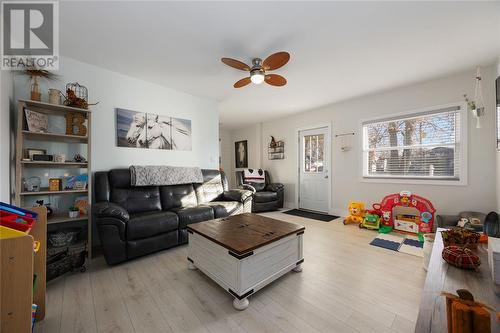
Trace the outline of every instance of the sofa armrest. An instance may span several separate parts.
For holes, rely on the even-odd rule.
[[[252,194],[257,192],[255,188],[255,187],[251,186],[253,185],[242,183],[239,187],[240,190],[247,190],[252,192]]]
[[[265,189],[267,191],[278,192],[282,190],[284,190],[284,185],[280,183],[270,183],[272,184],[268,184]]]
[[[449,227],[456,226],[460,218],[458,215],[436,215],[436,222],[434,228],[435,231],[437,227],[441,228],[445,228]]]
[[[237,201],[243,203],[244,203],[251,198],[253,194],[252,191],[241,189],[233,189],[231,190],[225,191],[223,194],[224,200]]]
[[[124,209],[124,208],[117,204],[105,201],[106,202],[100,202],[93,205],[93,211],[97,218],[115,218],[124,222],[128,222],[130,218],[128,211]]]

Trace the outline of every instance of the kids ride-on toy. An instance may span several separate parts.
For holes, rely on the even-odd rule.
[[[343,224],[346,225],[350,223],[356,223],[361,224],[363,221],[365,214],[364,202],[350,202],[348,208],[349,212],[350,216],[349,214],[343,221]]]
[[[382,214],[381,209],[381,205],[377,203],[376,203],[372,205],[372,210],[368,210],[364,217],[363,222],[358,226],[361,228],[365,228],[369,229],[378,230],[380,227],[381,218]]]

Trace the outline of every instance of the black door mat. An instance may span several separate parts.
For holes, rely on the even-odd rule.
[[[291,215],[317,220],[325,222],[329,222],[335,219],[339,218],[339,216],[311,212],[297,209],[294,209],[283,212],[283,213]]]

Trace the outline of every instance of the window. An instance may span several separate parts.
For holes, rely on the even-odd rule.
[[[455,182],[463,181],[465,174],[462,170],[466,163],[463,159],[465,155],[462,145],[462,128],[461,123],[462,115],[460,106],[445,107],[407,115],[363,122],[363,178],[395,179],[412,179],[437,180]]]
[[[311,173],[316,173],[323,172],[324,162],[324,134],[318,134],[314,135],[304,135],[304,172]]]

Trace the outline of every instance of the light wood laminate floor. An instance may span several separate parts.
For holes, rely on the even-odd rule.
[[[187,246],[181,246],[112,267],[107,266],[102,257],[93,260],[87,273],[74,272],[48,283],[46,319],[36,325],[36,332],[204,332],[218,333],[223,332],[413,332],[425,277],[420,258],[372,246],[368,244],[376,235],[375,231],[361,230],[355,225],[344,226],[340,220],[329,222],[316,221],[274,212],[263,215],[305,225],[303,272],[297,273],[291,272],[249,297],[250,305],[244,312],[233,309],[231,296],[199,271],[187,270]]]

